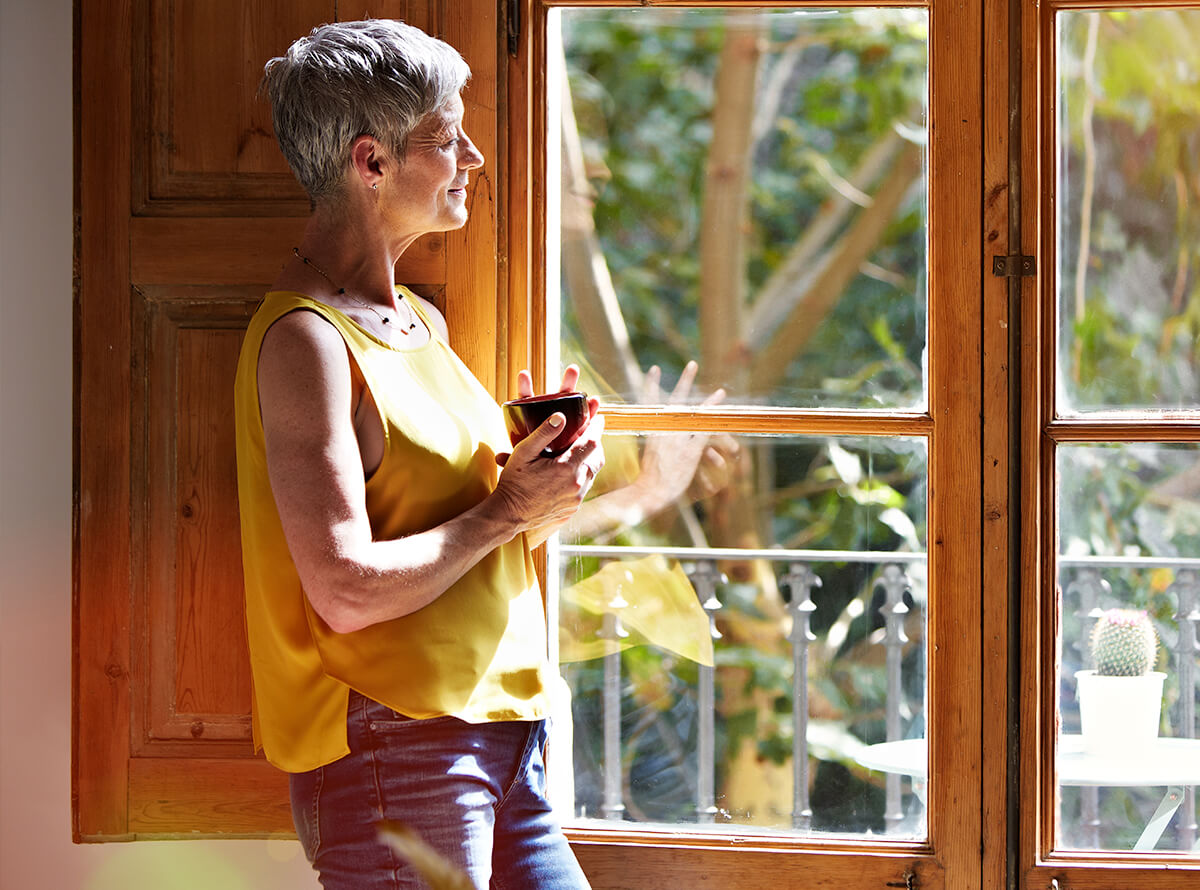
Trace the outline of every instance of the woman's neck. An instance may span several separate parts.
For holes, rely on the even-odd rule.
[[[394,268],[401,251],[386,242],[378,226],[373,226],[359,214],[341,213],[319,209],[308,221],[297,252],[336,291],[341,289],[361,300],[392,306],[394,301]]]

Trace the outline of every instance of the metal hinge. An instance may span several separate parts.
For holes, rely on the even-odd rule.
[[[916,890],[917,886],[917,878],[915,873],[910,872],[903,874],[903,881],[888,882],[884,885],[888,887],[903,888],[906,890]]]
[[[507,47],[510,56],[514,58],[518,57],[521,30],[520,9],[522,0],[508,0],[507,9]]]
[[[1022,255],[1004,256],[997,255],[993,257],[992,274],[996,277],[1029,277],[1036,275],[1036,262],[1033,256]]]

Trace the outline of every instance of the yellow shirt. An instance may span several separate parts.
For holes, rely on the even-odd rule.
[[[545,612],[525,535],[495,549],[434,602],[412,614],[345,634],[334,633],[310,607],[289,552],[269,484],[257,388],[258,356],[265,333],[274,322],[292,310],[313,310],[340,331],[374,398],[384,425],[385,447],[381,465],[366,483],[366,507],[375,540],[388,540],[429,529],[476,505],[494,489],[498,476],[495,454],[510,447],[499,406],[436,333],[427,345],[411,351],[394,350],[339,311],[293,292],[270,292],[250,322],[242,348],[235,385],[236,438],[247,626],[252,671],[254,740],[272,764],[291,772],[308,771],[347,754],[346,713],[349,687],[412,718],[452,715],[470,722],[539,719],[548,713]],[[417,301],[401,289],[401,293],[429,324]]]

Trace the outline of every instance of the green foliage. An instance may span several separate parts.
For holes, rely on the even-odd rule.
[[[1200,11],[1173,9],[1141,9],[1100,13],[1071,11],[1060,16],[1060,207],[1059,270],[1064,409],[1074,410],[1196,407],[1200,391],[1200,352],[1197,321],[1200,316],[1200,183]],[[1088,251],[1083,283],[1078,282],[1078,257]],[[1090,231],[1079,232],[1079,223],[1090,210]],[[1089,65],[1088,44],[1094,37],[1096,51]],[[1089,98],[1094,105],[1090,120],[1085,112]],[[1089,172],[1089,143],[1095,147]]]
[[[594,219],[639,365],[659,364],[670,376],[700,352],[699,305],[706,297],[699,262],[700,219],[714,98],[713,80],[727,24],[724,12],[648,10],[573,10],[563,18],[572,100],[596,196]],[[765,82],[778,82],[778,106],[754,145],[747,238],[746,281],[751,301],[813,221],[832,191],[822,166],[846,177],[870,147],[898,124],[918,131],[924,121],[926,77],[923,12],[872,10],[868,13],[764,14],[766,42],[759,87],[766,104]],[[733,395],[779,404],[865,406],[917,404],[922,397],[921,355],[925,345],[924,314],[925,206],[922,189],[916,189],[870,259],[878,276],[859,275],[836,303],[806,349],[793,358],[776,392]],[[578,340],[569,294],[564,309],[564,339]]]
[[[1188,483],[1200,458],[1200,451],[1193,445],[1146,443],[1063,445],[1058,452],[1060,546],[1064,555],[1122,555],[1191,556],[1200,551],[1200,504]],[[1132,584],[1122,600],[1141,609],[1147,606],[1145,585]],[[1114,573],[1111,580],[1120,581],[1120,576]]]

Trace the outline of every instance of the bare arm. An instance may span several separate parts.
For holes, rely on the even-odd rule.
[[[558,414],[515,448],[502,473],[496,490],[476,506],[430,530],[394,540],[374,541],[366,511],[364,473],[351,415],[357,396],[344,341],[334,328],[314,313],[294,312],[276,322],[263,340],[259,363],[258,382],[269,476],[285,535],[305,591],[315,611],[337,632],[347,632],[416,611],[436,599],[485,555],[522,532],[561,524],[574,514],[590,486],[596,462],[602,460],[598,429],[590,429],[571,449],[554,459],[539,454],[555,436],[562,417]]]

